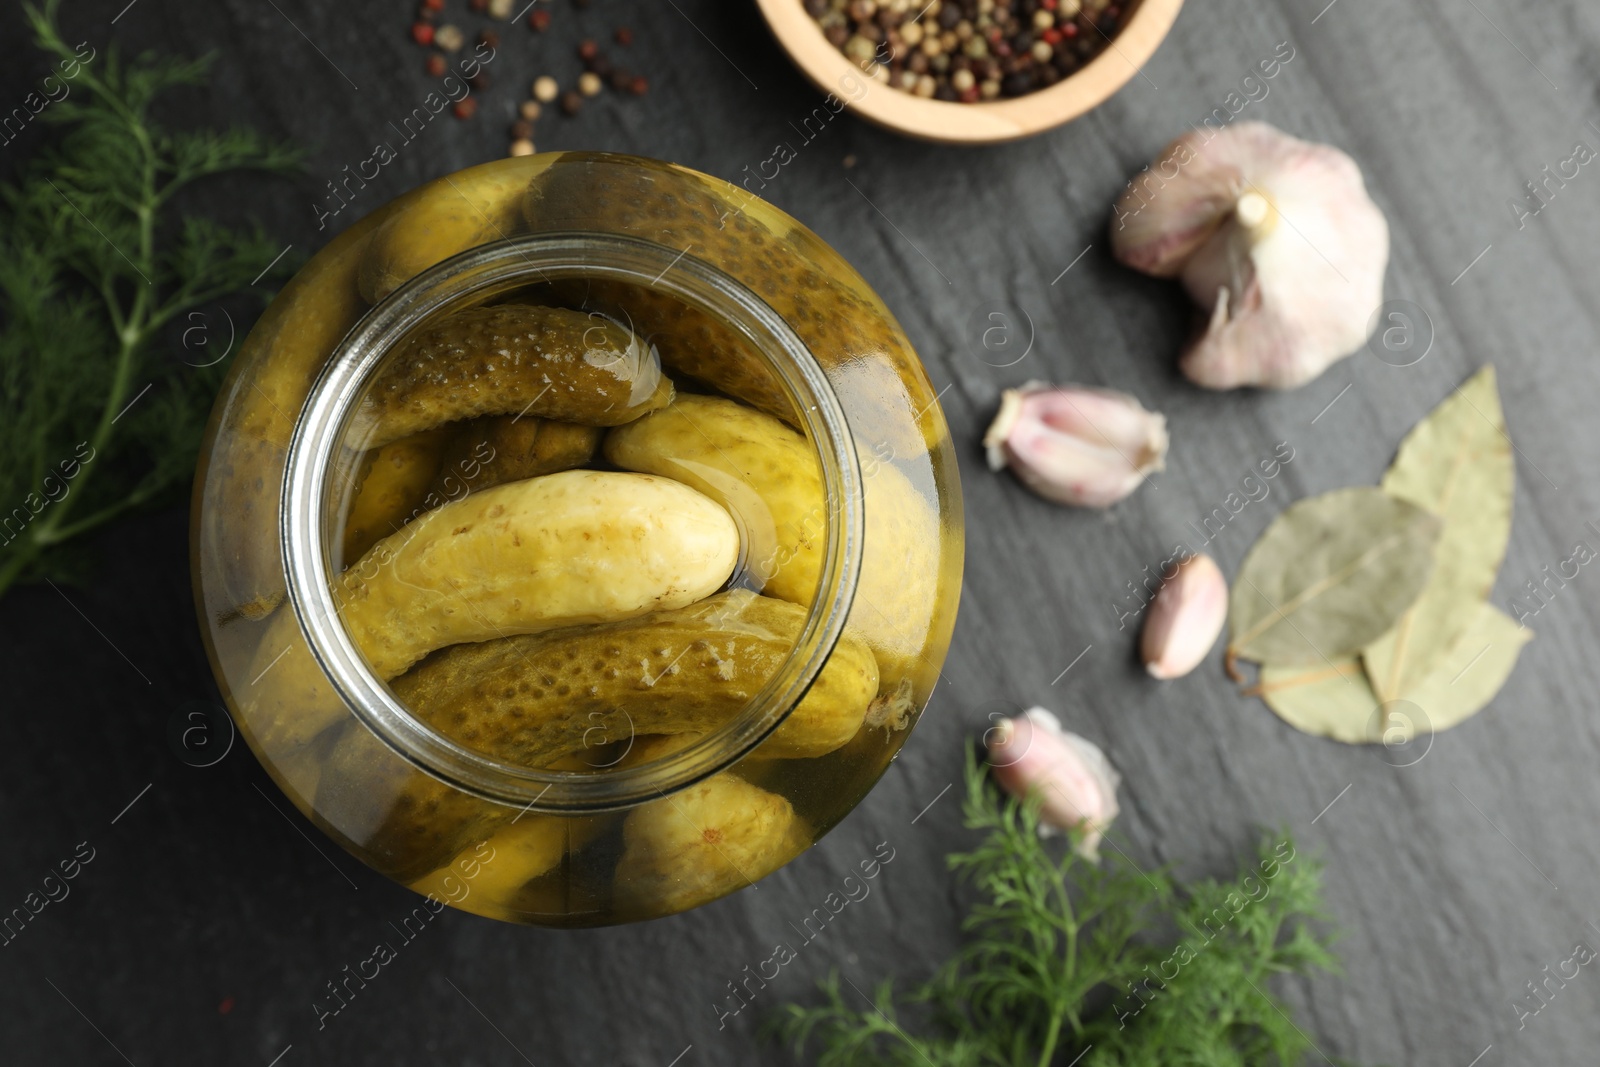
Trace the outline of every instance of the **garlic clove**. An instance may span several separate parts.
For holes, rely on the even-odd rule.
[[[1098,861],[1098,844],[1119,812],[1116,794],[1121,778],[1098,747],[1082,737],[1064,730],[1054,715],[1037,706],[1017,717],[1003,721],[991,734],[987,746],[996,781],[1010,794],[1021,799],[1037,793],[1041,800],[1041,835],[1063,830],[1078,831],[1075,850],[1092,861]]]
[[[1389,248],[1387,220],[1368,196],[1358,167],[1349,156],[1332,147],[1298,140],[1262,123],[1242,123],[1205,136],[1195,132],[1178,139],[1163,155],[1163,161],[1189,160],[1130,218],[1128,205],[1119,203],[1119,226],[1113,230],[1113,252],[1128,265],[1163,276],[1180,275],[1194,301],[1211,313],[1207,328],[1183,353],[1182,370],[1199,385],[1220,389],[1250,386],[1290,389],[1318,376],[1327,366],[1359,349],[1368,337],[1374,310],[1380,305]]]
[[[1169,442],[1163,415],[1145,410],[1135,397],[1111,390],[1031,382],[1019,389],[1004,391],[999,412],[984,438],[990,469],[1009,467],[1026,486],[1045,498],[1063,504],[1105,508],[1132,493],[1150,473],[1163,469]]]
[[[1149,675],[1162,681],[1187,675],[1200,664],[1217,642],[1225,623],[1228,607],[1228,586],[1220,570],[1210,556],[1192,555],[1180,562],[1171,577],[1163,576],[1163,583],[1150,604],[1141,638],[1141,654]]]

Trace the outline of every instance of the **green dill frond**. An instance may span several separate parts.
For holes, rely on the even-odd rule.
[[[0,495],[0,593],[17,581],[64,570],[51,565],[65,543],[186,484],[222,367],[184,363],[156,350],[162,329],[192,310],[285,274],[294,264],[260,228],[238,229],[182,211],[175,199],[191,182],[244,169],[283,172],[298,166],[300,153],[249,130],[168,131],[151,117],[151,105],[170,88],[204,85],[211,59],[174,59],[146,53],[128,62],[114,47],[83,57],[62,38],[54,23],[60,0],[47,0],[43,7],[22,5],[36,45],[60,65],[74,91],[39,114],[58,132],[0,193]]]
[[[1040,839],[1038,801],[1003,797],[973,754],[965,771],[965,825],[985,835],[971,851],[949,856],[949,867],[979,894],[963,924],[966,943],[930,980],[899,1001],[885,980],[869,1001],[855,989],[843,990],[836,975],[821,983],[821,1005],[788,1005],[772,1027],[800,1052],[815,1047],[818,1067],[1042,1067],[1070,1063],[1100,1067],[1292,1067],[1314,1048],[1269,986],[1275,976],[1333,969],[1337,963],[1316,924],[1323,920],[1319,868],[1296,852],[1287,835],[1264,839],[1257,857],[1231,882],[1203,880],[1180,886],[1165,869],[1142,870],[1120,851],[1103,865],[1083,859],[1062,838]],[[923,1010],[909,1022],[896,1009],[901,1004]]]

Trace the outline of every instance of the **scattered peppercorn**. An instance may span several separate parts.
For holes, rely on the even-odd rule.
[[[487,47],[492,50],[497,50],[500,44],[500,38],[498,33],[492,30],[481,30],[477,39],[479,43]]]
[[[540,117],[542,110],[541,105],[537,101],[529,99],[523,102],[519,107],[519,114],[522,120],[531,123],[535,121]]]
[[[486,90],[489,86],[490,82],[486,72],[480,70],[467,79],[468,83],[472,89],[480,92]]]
[[[559,105],[562,112],[569,117],[574,116],[581,110],[583,103],[583,96],[577,91],[570,90],[561,95]]]
[[[633,33],[631,29],[625,26],[617,28],[614,32],[614,40],[620,46],[627,47],[632,45],[633,41]]]
[[[436,12],[442,10],[444,6],[444,0],[422,0],[422,7],[427,10]]]
[[[419,21],[412,25],[411,32],[413,39],[417,44],[425,46],[432,44],[435,38],[435,29],[430,23]]]
[[[646,78],[641,75],[633,77],[628,87],[628,91],[635,96],[643,96],[648,92],[649,84]]]
[[[524,120],[519,120],[512,123],[509,129],[510,136],[514,140],[518,140],[531,139],[533,132],[533,126],[532,122]]]
[[[543,7],[536,7],[528,17],[528,24],[533,31],[543,33],[549,29],[551,22],[551,13]]]
[[[1080,69],[1104,49],[1124,24],[1124,4],[1107,0],[941,0],[937,5],[879,0],[804,0],[805,10],[818,22],[827,40],[863,69],[890,86],[926,98],[969,103],[1025,95],[1053,85]]]
[[[513,0],[488,0],[488,13],[491,17],[502,20],[510,20],[513,10]]]
[[[487,0],[469,0],[469,6],[472,11],[479,13],[486,11],[488,4]]]
[[[591,39],[586,39],[580,43],[577,49],[578,56],[581,60],[588,61],[593,60],[598,54],[598,47],[595,41]]]
[[[519,139],[511,142],[509,146],[509,155],[514,157],[532,155],[535,151],[535,145],[530,139]]]
[[[436,53],[431,53],[426,62],[426,71],[430,77],[441,78],[448,70],[448,65],[443,55]]]
[[[592,97],[597,95],[603,90],[603,83],[601,78],[593,72],[586,72],[578,78],[578,88],[583,96]]]
[[[477,100],[472,97],[467,97],[454,103],[452,110],[456,118],[463,120],[471,119],[477,110]]]
[[[439,27],[434,35],[434,42],[442,49],[447,52],[455,52],[460,50],[465,43],[465,35],[463,31],[451,23]]]
[[[534,99],[542,103],[549,103],[555,101],[560,95],[559,83],[552,77],[546,75],[538,78],[533,82],[531,91]]]

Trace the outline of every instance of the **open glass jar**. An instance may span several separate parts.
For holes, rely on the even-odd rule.
[[[673,165],[609,154],[564,153],[499,161],[452,175],[400,197],[347,229],[295,276],[252,331],[216,404],[196,484],[193,551],[197,604],[214,670],[242,734],[295,806],[367,865],[439,901],[497,919],[547,925],[592,925],[669,915],[739,889],[786,863],[842,818],[879,778],[928,700],[948,648],[959,592],[963,545],[957,465],[936,397],[898,324],[857,273],[805,227],[739,188]]]

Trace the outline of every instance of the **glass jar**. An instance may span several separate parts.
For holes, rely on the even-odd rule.
[[[499,161],[450,175],[400,197],[350,226],[295,275],[247,338],[214,409],[196,483],[192,542],[197,607],[218,684],[251,748],[297,808],[365,864],[435,900],[497,919],[560,927],[652,918],[698,905],[754,882],[807,848],[861,800],[905,741],[940,675],[959,595],[963,542],[957,464],[936,396],[900,327],[859,275],[808,229],[740,188],[674,165],[602,153],[561,153]]]

